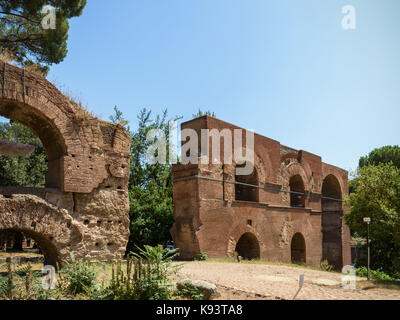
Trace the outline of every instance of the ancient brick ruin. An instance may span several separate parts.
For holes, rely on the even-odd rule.
[[[102,121],[94,117],[62,94],[50,83],[42,77],[8,64],[2,64],[0,68],[0,115],[18,122],[30,128],[41,140],[48,156],[48,169],[45,188],[0,187],[0,231],[19,231],[36,242],[44,254],[46,264],[54,264],[68,258],[71,251],[79,258],[106,260],[120,258],[124,255],[129,235],[129,202],[128,193],[130,136],[122,125],[117,125]]]
[[[175,244],[180,250],[180,258],[191,259],[204,252],[210,257],[232,257],[236,251],[243,258],[257,258],[273,261],[304,263],[317,266],[325,259],[337,269],[350,263],[350,231],[342,220],[343,208],[342,198],[348,191],[348,174],[345,170],[322,162],[321,157],[302,150],[296,150],[282,145],[277,141],[255,134],[254,141],[255,156],[253,173],[247,176],[236,176],[235,164],[178,164],[173,166],[174,221],[171,231]],[[201,138],[201,129],[228,129],[232,131],[240,128],[212,117],[206,116],[182,124],[182,129],[193,128]],[[243,131],[243,146],[247,143]],[[223,147],[221,138],[221,155]]]

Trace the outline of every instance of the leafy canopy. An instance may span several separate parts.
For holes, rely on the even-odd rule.
[[[372,269],[381,269],[390,275],[400,277],[400,170],[392,163],[383,164],[366,166],[358,169],[356,176],[353,182],[354,191],[347,200],[347,204],[351,209],[344,214],[347,225],[354,231],[362,237],[366,237],[366,226],[362,219],[365,217],[370,217],[372,221],[370,225],[370,229],[372,264]]]
[[[400,147],[396,145],[394,146],[386,146],[379,148],[375,149],[366,156],[360,158],[359,163],[359,167],[362,167],[370,165],[377,165],[381,163],[387,163],[392,162],[398,168],[400,168]]]
[[[6,51],[12,54],[15,58],[16,62],[27,65],[37,63],[48,65],[61,62],[67,54],[67,43],[69,27],[68,19],[75,17],[80,16],[86,4],[86,0],[0,0],[0,47],[2,52]],[[56,17],[55,24],[55,29],[44,29],[42,26],[42,21],[49,13],[45,11],[42,13],[43,6],[50,5],[55,8]]]

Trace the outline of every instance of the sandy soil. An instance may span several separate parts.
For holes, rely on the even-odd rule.
[[[273,265],[257,263],[208,262],[186,262],[179,273],[179,278],[187,278],[207,281],[216,284],[221,290],[223,297],[221,298],[239,300],[244,299],[249,299],[292,300],[298,290],[299,276],[304,273],[305,281],[304,286],[298,295],[296,299],[301,300],[395,300],[400,300],[400,290],[382,288],[382,286],[368,282],[363,278],[356,278],[356,289],[346,289],[342,287],[342,279],[343,275],[339,273],[319,271],[307,268],[295,267],[283,265]]]

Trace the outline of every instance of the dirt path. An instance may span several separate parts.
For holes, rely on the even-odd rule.
[[[365,286],[365,279],[357,278],[357,283],[363,282],[363,286],[357,285],[358,289],[352,290],[342,288],[342,274],[326,272],[303,268],[278,265],[219,262],[187,262],[179,273],[179,278],[186,278],[197,279],[211,282],[222,287],[229,288],[233,291],[246,292],[253,296],[260,295],[267,299],[292,299],[297,291],[299,278],[301,274],[305,274],[305,284],[297,299],[301,300],[305,299],[310,300],[372,300],[391,299],[400,300],[400,290],[392,290]]]

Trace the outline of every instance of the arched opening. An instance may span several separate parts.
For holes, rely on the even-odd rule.
[[[63,137],[56,126],[53,120],[50,119],[38,110],[30,106],[15,102],[0,99],[0,116],[7,118],[19,124],[18,130],[22,132],[28,132],[21,127],[27,128],[39,139],[42,145],[37,148],[43,148],[47,157],[47,173],[45,176],[45,186],[49,188],[61,188],[62,171],[61,173],[63,156],[66,154],[66,149]],[[17,137],[19,142],[24,142],[24,138],[32,138],[25,136]]]
[[[300,175],[296,175],[292,177],[291,177],[289,182],[290,194],[290,206],[293,207],[305,207],[305,192],[304,183]]]
[[[62,159],[65,153],[65,148],[62,137],[55,125],[53,120],[48,119],[46,115],[31,106],[0,99],[0,116],[5,118],[0,118],[0,143],[2,147],[0,151],[0,194],[5,198],[10,199],[19,194],[34,194],[42,192],[34,189],[52,188],[61,189],[61,177]],[[52,242],[52,238],[29,229],[19,227],[19,223],[14,223],[10,229],[0,229],[0,248],[7,251],[14,256],[21,257],[25,260],[34,257],[43,256],[45,265],[55,265],[60,262],[58,251]],[[25,146],[34,147],[32,153],[18,152]],[[14,214],[13,209],[11,208],[9,213]],[[25,210],[26,215],[31,214]],[[7,146],[11,147],[7,150]]]
[[[298,264],[302,264],[306,263],[306,247],[305,240],[302,234],[300,233],[296,233],[293,237],[291,243],[291,259],[292,263]]]
[[[252,185],[258,186],[258,177],[257,172],[255,167],[253,165],[253,170],[251,174],[247,175],[238,175],[235,169],[235,200],[245,201],[258,202],[259,200],[258,194],[259,190],[257,187],[252,187]],[[244,168],[246,164],[238,165],[236,168]]]
[[[249,232],[244,234],[243,234],[237,243],[235,250],[238,254],[240,256],[245,259],[251,260],[260,258],[260,248],[259,243],[255,235]]]
[[[340,184],[335,176],[329,175],[324,179],[322,189],[322,222],[323,244],[323,260],[327,260],[329,264],[338,270],[343,267],[342,256],[342,241],[341,237],[342,229],[342,220],[341,218],[343,214],[342,201],[342,194]]]
[[[25,256],[29,258],[33,252],[36,258],[43,254],[43,261],[44,265],[52,265],[55,267],[61,267],[61,263],[58,251],[56,247],[52,242],[51,237],[45,236],[32,230],[15,228],[13,229],[4,229],[0,230],[0,248],[3,253],[12,253],[13,256]]]
[[[15,121],[4,122],[0,120],[0,186],[5,187],[32,187],[41,188],[45,187],[46,181],[46,174],[48,170],[48,161],[46,152],[39,138],[27,127]]]

